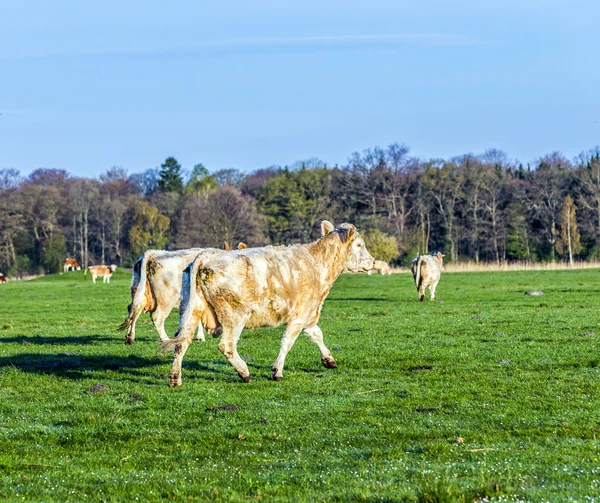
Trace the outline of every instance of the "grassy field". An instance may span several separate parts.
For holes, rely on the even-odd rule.
[[[93,284],[78,273],[0,285],[0,500],[13,501],[318,501],[600,501],[600,355],[599,270],[445,274],[438,285],[438,301],[419,303],[410,276],[341,276],[326,301],[320,325],[340,368],[332,370],[322,368],[317,347],[303,335],[289,354],[281,383],[267,380],[279,348],[281,329],[246,330],[238,346],[255,380],[245,385],[218,351],[216,339],[193,343],[184,360],[182,388],[170,389],[167,384],[172,357],[157,354],[158,338],[146,314],[141,317],[135,346],[124,346],[123,335],[115,330],[127,314],[129,275],[118,271],[110,284]],[[523,296],[530,289],[543,289],[544,297]],[[166,329],[173,334],[177,320],[174,312]]]

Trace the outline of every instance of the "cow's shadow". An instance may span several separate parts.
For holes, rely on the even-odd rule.
[[[152,377],[159,379],[166,378],[172,362],[172,356],[165,357],[158,354],[154,357],[111,355],[89,355],[70,353],[62,353],[50,354],[29,352],[0,357],[0,373],[9,368],[15,368],[25,373],[54,375],[69,379],[87,379],[101,375],[106,375],[107,370],[113,372],[115,376],[121,375],[141,379]],[[239,380],[230,364],[225,360],[211,360],[189,359],[183,361],[183,370],[199,373],[198,377],[210,380],[217,378],[235,381]],[[250,369],[263,371],[271,367],[248,364]]]
[[[164,367],[166,360],[158,356],[149,358],[132,355],[128,356],[102,355],[89,355],[69,353],[48,354],[42,353],[21,353],[8,356],[0,357],[0,371],[12,367],[24,372],[36,374],[51,374],[75,379],[92,377],[95,373],[109,371],[139,375],[140,370],[150,367]]]
[[[103,335],[67,336],[50,336],[34,335],[32,336],[25,335],[21,336],[14,336],[8,337],[0,336],[0,343],[18,343],[36,345],[89,345],[104,342],[118,340],[114,337]]]

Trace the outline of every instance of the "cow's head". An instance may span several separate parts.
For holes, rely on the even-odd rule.
[[[374,266],[374,259],[367,250],[364,241],[354,225],[348,223],[344,223],[335,228],[331,222],[327,221],[323,221],[321,225],[322,234],[325,235],[334,232],[338,235],[342,245],[347,249],[346,260],[344,267],[344,271],[356,273],[370,271]]]
[[[445,257],[445,255],[440,252],[438,252],[434,254],[433,257],[438,263],[441,270],[443,267],[443,257]]]
[[[118,266],[114,264],[113,264],[109,266],[110,270],[114,273]]]

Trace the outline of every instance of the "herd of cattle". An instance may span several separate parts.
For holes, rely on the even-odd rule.
[[[126,331],[125,344],[134,344],[136,323],[141,313],[148,312],[157,331],[164,351],[174,349],[174,361],[169,377],[170,386],[182,385],[181,367],[183,358],[194,337],[204,341],[204,331],[220,338],[219,349],[246,383],[252,380],[248,368],[236,349],[243,329],[286,325],[278,356],[274,363],[271,379],[281,381],[286,357],[300,333],[304,332],[319,348],[323,365],[327,368],[337,368],[336,361],[323,341],[323,333],[318,324],[323,304],[334,282],[342,272],[392,274],[388,263],[374,260],[354,225],[345,223],[335,227],[330,221],[322,221],[321,238],[307,244],[250,248],[241,242],[237,250],[221,249],[197,248],[175,251],[149,250],[135,263],[131,285],[131,302],[128,307],[129,314],[119,328]],[[412,261],[411,268],[420,301],[424,300],[426,287],[430,289],[430,299],[435,300],[435,291],[443,264],[443,253],[419,256]],[[170,340],[163,325],[171,311],[179,305],[179,328]],[[88,267],[94,284],[98,276],[108,283],[117,266],[102,266]],[[65,259],[64,271],[81,270],[80,266],[74,258]],[[6,279],[0,273],[0,282]]]

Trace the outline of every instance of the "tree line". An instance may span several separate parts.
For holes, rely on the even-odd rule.
[[[173,156],[143,173],[129,174],[122,167],[112,167],[97,179],[74,176],[62,169],[39,169],[24,177],[15,169],[0,169],[0,270],[13,276],[31,273],[58,272],[67,256],[77,257],[83,267],[99,263],[129,266],[148,248],[222,247],[225,241],[233,245],[242,240],[251,246],[305,242],[318,237],[320,220],[355,223],[365,235],[367,243],[376,258],[406,265],[418,253],[442,250],[451,261],[470,260],[477,262],[587,260],[600,258],[600,148],[596,147],[570,160],[557,152],[544,155],[528,166],[511,161],[503,151],[489,150],[480,155],[467,154],[449,159],[420,159],[411,156],[407,146],[394,143],[385,148],[376,147],[352,154],[345,165],[329,166],[315,158],[286,167],[272,166],[249,173],[228,169],[211,172],[199,163],[186,173]]]

